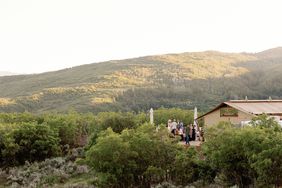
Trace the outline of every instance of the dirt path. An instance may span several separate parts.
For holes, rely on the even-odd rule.
[[[202,142],[200,141],[191,141],[189,142],[190,146],[196,146],[194,147],[200,146]],[[179,142],[179,144],[184,145],[185,145],[185,142]]]

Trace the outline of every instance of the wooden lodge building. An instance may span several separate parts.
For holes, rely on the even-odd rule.
[[[227,102],[222,103],[210,111],[197,118],[197,120],[202,119],[204,120],[204,126],[211,126],[217,124],[222,121],[228,121],[233,124],[242,126],[251,121],[253,117],[258,115],[265,114],[275,118],[281,125],[282,115],[282,100],[273,100],[231,100]]]

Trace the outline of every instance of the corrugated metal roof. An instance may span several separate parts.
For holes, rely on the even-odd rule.
[[[256,114],[256,115],[265,113],[268,114],[282,114],[282,100],[260,100],[262,101],[256,100],[248,100],[244,101],[239,100],[241,101],[232,101],[226,102],[224,103],[232,107],[252,114]]]
[[[199,119],[216,110],[226,105],[230,106],[246,113],[257,115],[265,113],[266,114],[282,114],[282,100],[232,100],[230,101],[221,103],[216,107],[210,111],[197,118],[198,119]]]

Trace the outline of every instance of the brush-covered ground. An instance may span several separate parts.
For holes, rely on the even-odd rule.
[[[193,122],[193,112],[188,110],[162,108],[155,111],[154,120],[154,126],[148,123],[148,114],[140,113],[103,112],[96,115],[71,112],[67,114],[56,114],[52,113],[35,115],[29,113],[11,114],[0,114],[0,187],[90,187],[112,188],[131,187],[155,187],[159,188],[172,187],[277,187],[282,186],[282,152],[282,129],[275,120],[264,115],[255,118],[249,126],[239,129],[226,122],[204,129],[205,142],[199,147],[189,147],[179,144],[180,138],[169,133],[166,126],[167,120],[171,118],[181,120],[187,125]]]
[[[51,111],[56,112],[66,112],[71,109],[81,112],[126,111],[145,111],[151,108],[168,107],[179,107],[187,109],[191,109],[197,105],[202,111],[206,111],[220,102],[231,99],[243,99],[246,95],[250,99],[267,99],[270,95],[273,99],[282,97],[282,48],[276,48],[258,53],[225,53],[213,51],[162,55],[152,56],[90,64],[57,71],[40,74],[8,76],[0,77],[0,111],[5,112],[23,112],[42,113]]]

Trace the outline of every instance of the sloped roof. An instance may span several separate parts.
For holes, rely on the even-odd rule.
[[[196,119],[199,119],[216,110],[226,105],[249,114],[255,115],[264,114],[262,113],[269,114],[282,114],[282,100],[230,100],[230,101],[222,103],[215,108],[201,116]]]

